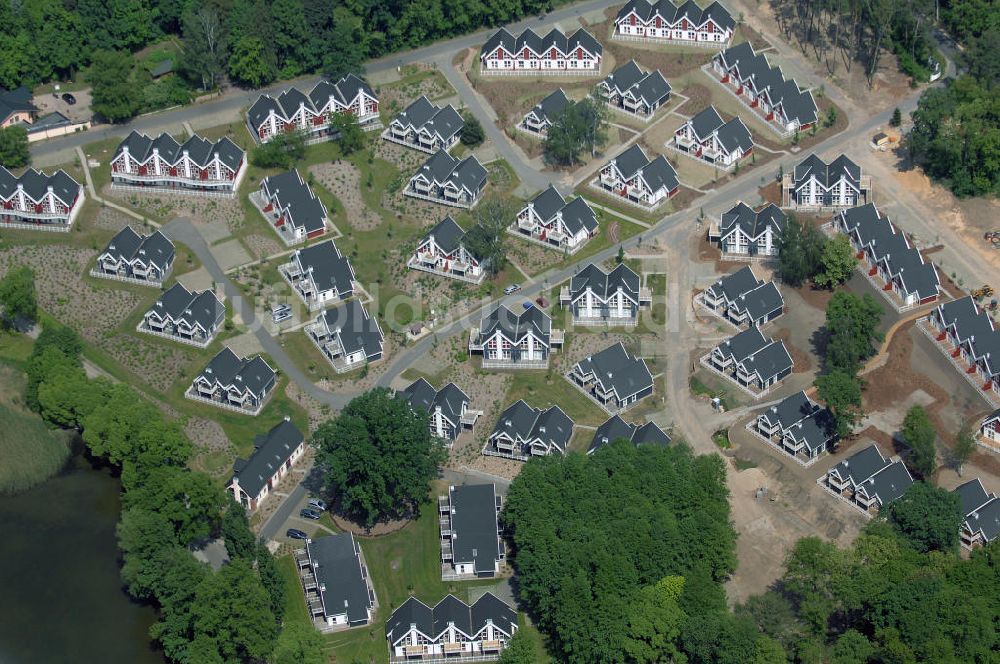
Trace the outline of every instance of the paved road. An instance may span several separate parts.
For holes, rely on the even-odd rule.
[[[308,76],[290,81],[286,81],[258,90],[231,89],[217,99],[176,109],[143,116],[121,125],[101,125],[91,130],[32,144],[31,151],[35,165],[51,165],[72,159],[72,148],[110,137],[125,137],[133,130],[149,133],[178,130],[188,121],[198,129],[241,119],[243,109],[251,104],[260,94],[279,92],[294,84],[309,88],[319,80],[319,76]],[[458,50],[481,44],[496,28],[488,28],[466,35],[368,62],[365,69],[369,73],[385,72],[404,65],[442,60],[450,67],[451,59]],[[505,27],[515,33],[527,27],[535,28],[555,22],[576,18],[584,14],[619,4],[622,0],[590,0],[559,9],[547,15],[543,22],[534,16]]]

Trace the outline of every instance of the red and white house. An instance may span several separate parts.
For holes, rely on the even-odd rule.
[[[463,242],[466,233],[451,216],[445,216],[421,241],[407,263],[407,267],[478,284],[482,282],[485,275],[483,260],[468,249]]]
[[[286,245],[294,245],[320,236],[326,233],[328,218],[326,209],[301,177],[297,170],[294,170],[264,178],[259,189],[251,199],[264,216],[272,225]]]
[[[488,39],[481,51],[481,74],[544,74],[565,75],[569,74],[596,75],[600,73],[604,47],[586,30],[581,28],[568,36],[555,28],[543,37],[529,28],[516,37],[502,27]]]
[[[230,197],[235,195],[246,169],[246,153],[227,137],[213,143],[195,134],[181,145],[166,132],[155,138],[133,131],[118,147],[111,161],[112,187],[178,193],[194,193]]]
[[[630,0],[619,12],[615,20],[616,29],[614,35],[615,39],[670,42],[718,48],[725,48],[731,40],[736,23],[729,11],[718,2],[713,2],[702,9],[692,0],[678,6],[669,0]]]
[[[691,118],[676,131],[674,137],[666,146],[692,157],[726,171],[732,170],[739,161],[752,153],[754,145],[753,139],[749,130],[739,117],[735,117],[725,123],[713,106],[709,106]]]
[[[0,226],[65,232],[70,229],[85,199],[83,187],[61,169],[50,176],[30,168],[17,178],[5,168],[0,165]]]
[[[680,188],[676,172],[670,163],[661,154],[651,161],[639,145],[634,145],[614,158],[602,168],[597,178],[592,181],[592,186],[617,195],[624,201],[646,209],[653,209],[676,194]]]
[[[996,452],[1000,452],[1000,410],[996,410],[984,419],[981,424],[980,433],[981,438],[980,444]]]
[[[226,488],[241,505],[249,512],[254,512],[288,473],[305,452],[305,440],[301,431],[286,417],[266,434],[257,436],[254,442],[254,450],[248,459],[236,459],[232,478]]]
[[[247,124],[251,133],[259,143],[265,143],[277,134],[298,131],[305,132],[308,143],[331,140],[336,137],[330,123],[335,113],[350,113],[366,129],[380,128],[379,115],[379,100],[369,85],[357,76],[350,74],[333,83],[323,79],[307,94],[293,87],[276,96],[262,95],[247,111]]]
[[[933,336],[939,348],[950,356],[952,364],[965,375],[987,401],[996,407],[1000,404],[1000,331],[991,317],[979,307],[971,296],[940,304],[924,319],[920,321],[922,328]],[[995,413],[983,422],[981,429],[982,436],[990,448],[1000,452],[1000,434],[997,430],[997,422]]]

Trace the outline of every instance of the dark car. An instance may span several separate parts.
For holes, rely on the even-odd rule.
[[[70,105],[75,105],[77,102],[75,96],[70,93],[62,93],[61,97],[63,101]]]
[[[290,538],[295,539],[304,540],[308,538],[308,535],[304,532],[297,529],[291,528],[286,531],[286,536]]]
[[[305,508],[300,511],[300,517],[307,519],[313,520],[317,520],[321,518],[321,513],[313,509]]]

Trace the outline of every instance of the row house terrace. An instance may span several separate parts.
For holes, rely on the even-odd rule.
[[[711,66],[706,65],[705,70],[714,74],[713,78],[733,94],[743,105],[765,121],[766,126],[780,136],[785,137],[814,126],[818,118],[818,109],[811,92],[800,90],[794,80],[785,78],[778,66],[771,67],[764,54],[756,54],[750,42],[744,42],[721,52],[714,57]]]
[[[344,373],[380,361],[383,357],[383,348],[384,337],[377,319],[369,314],[363,304],[355,298],[334,308],[328,309],[318,315],[314,322],[305,327],[305,333],[338,373]]]
[[[375,129],[381,126],[379,120],[379,100],[369,85],[357,76],[350,74],[334,82],[322,80],[306,94],[293,86],[277,96],[263,95],[247,111],[247,123],[251,134],[259,143],[265,143],[279,133],[303,132],[310,143],[336,139],[336,131],[332,126],[332,117],[338,113],[347,113],[353,116],[361,126],[367,130]]]
[[[938,300],[942,289],[936,268],[932,262],[925,262],[919,250],[912,246],[905,233],[899,230],[871,204],[844,210],[833,218],[833,228],[847,235],[859,259],[859,267],[870,282],[898,312],[929,304]]]
[[[964,518],[960,531],[960,540],[963,547],[970,549],[986,546],[1000,536],[1000,498],[994,493],[988,492],[980,479],[976,478],[957,487],[953,491],[959,498],[962,514]]]
[[[439,150],[449,151],[459,140],[464,124],[463,118],[453,106],[449,105],[442,107],[432,104],[425,96],[421,96],[395,117],[380,137],[385,140],[428,153],[433,154]]]
[[[780,243],[787,221],[787,216],[779,207],[771,203],[755,210],[741,201],[721,215],[720,221],[711,223],[708,233],[708,240],[718,244],[724,260],[769,260],[778,257]]]
[[[190,345],[205,348],[210,344],[224,324],[225,316],[225,306],[211,290],[189,291],[180,283],[175,283],[172,287],[165,291],[144,315],[143,320],[137,325],[137,331],[158,336]]]
[[[265,405],[277,381],[277,374],[260,355],[240,358],[229,347],[224,347],[195,378],[185,394],[187,398],[244,414],[256,416]]]
[[[350,261],[340,253],[333,240],[331,239],[294,251],[285,264],[278,267],[281,274],[311,311],[316,311],[339,301],[348,299],[354,294],[355,284],[355,275]]]
[[[500,517],[503,501],[494,484],[480,484],[476,485],[450,486],[448,494],[438,497],[438,504],[443,581],[468,580],[483,578],[492,578],[500,574],[506,558],[505,546],[500,531]]]
[[[442,149],[433,154],[410,179],[403,193],[408,196],[448,206],[471,209],[477,204],[486,185],[488,173],[486,169],[473,154],[460,161]]]
[[[234,463],[232,476],[226,488],[236,502],[243,506],[247,512],[254,512],[286,476],[305,452],[305,440],[303,434],[287,417],[265,434],[260,434],[255,438],[253,451],[247,459],[237,458]]]
[[[482,411],[470,408],[470,397],[454,383],[449,383],[439,390],[435,389],[425,378],[419,378],[402,391],[396,393],[396,397],[405,401],[415,411],[427,413],[430,433],[450,447],[461,432],[474,430],[475,424]]]
[[[884,507],[904,494],[914,481],[905,465],[898,458],[886,459],[874,443],[829,469],[827,473],[817,481],[830,492],[870,516],[876,514]]]
[[[570,254],[575,253],[597,233],[599,225],[595,212],[583,197],[577,197],[568,202],[551,184],[547,189],[540,193],[520,210],[513,224],[509,227],[509,231],[519,238],[528,240],[549,248],[562,250]]]
[[[308,610],[314,626],[320,631],[326,633],[346,630],[371,624],[375,618],[378,602],[360,544],[351,532],[306,539],[304,549],[297,550],[294,555]]]
[[[951,362],[986,401],[994,407],[1000,407],[1000,331],[988,313],[979,307],[971,295],[960,299],[939,304],[928,316],[918,321],[919,328],[934,340],[936,346],[947,355]],[[991,422],[982,429],[984,443],[992,449],[1000,451],[1000,437],[996,433],[995,422]]]
[[[628,352],[623,344],[619,342],[576,363],[566,375],[567,379],[610,414],[616,414],[632,407],[639,401],[654,394],[654,379],[644,360]]]
[[[464,242],[466,233],[451,216],[447,216],[425,235],[407,262],[409,268],[476,284],[482,283],[486,273],[483,259],[468,249]]]
[[[787,208],[816,210],[831,209],[837,210],[868,204],[872,198],[871,176],[864,176],[860,166],[842,154],[828,164],[813,153],[794,167],[793,171],[784,173],[781,180],[782,194],[782,205]]]
[[[673,138],[668,142],[667,146],[687,156],[716,167],[728,173],[741,160],[751,155],[754,145],[752,135],[740,118],[735,117],[725,122],[713,106],[709,106],[691,118],[676,130]]]
[[[616,266],[609,272],[604,271],[598,264],[591,263],[571,277],[569,285],[560,289],[559,304],[570,310],[574,324],[592,326],[632,327],[638,323],[640,309],[650,307],[652,303],[652,294],[650,289],[641,285],[641,278],[629,267],[623,263]]]
[[[623,201],[649,211],[654,209],[677,193],[680,185],[676,172],[672,165],[661,154],[651,161],[639,145],[634,145],[618,155],[602,168],[597,178],[592,182],[592,186],[614,195]]]
[[[194,134],[181,144],[166,132],[155,138],[133,131],[119,144],[111,161],[112,187],[119,189],[231,197],[235,196],[246,169],[246,153],[226,136],[214,143]]]
[[[417,662],[424,664],[440,664],[448,662],[477,662],[496,661],[518,630],[517,611],[488,591],[470,606],[449,593],[432,608],[412,596],[391,613],[386,623],[386,635],[388,643],[390,663]]]
[[[642,70],[635,60],[631,60],[614,71],[596,87],[597,96],[605,101],[608,107],[645,121],[649,121],[657,110],[670,99],[671,87],[660,71],[656,70],[647,72]]]
[[[701,365],[734,383],[755,399],[764,396],[778,382],[792,373],[793,361],[782,341],[778,341],[765,337],[757,327],[750,327],[721,343],[700,360]]]
[[[529,28],[516,37],[504,28],[500,28],[486,42],[482,48],[480,57],[481,73],[485,75],[505,74],[510,75],[596,75],[600,73],[604,47],[586,30],[581,27],[569,36],[555,28],[542,37]]]
[[[173,243],[158,230],[148,235],[140,234],[130,226],[125,226],[109,242],[98,256],[95,268],[91,272],[92,276],[111,279],[156,287],[160,287],[170,274],[176,254]]]
[[[531,306],[517,314],[500,303],[483,318],[478,329],[471,329],[469,347],[470,355],[479,353],[482,357],[482,369],[543,369],[548,367],[550,354],[555,347],[563,345],[564,335],[562,330],[553,329],[550,317],[537,307]]]
[[[520,130],[534,136],[544,138],[555,119],[562,111],[566,109],[570,102],[563,90],[559,88],[544,98],[530,110],[524,116],[516,127]]]
[[[626,441],[637,447],[645,445],[665,447],[671,443],[671,438],[659,426],[652,422],[640,425],[627,422],[618,415],[613,415],[597,429],[587,451],[588,456],[599,450],[620,440]]]
[[[326,233],[329,221],[326,209],[296,169],[283,173],[267,177],[262,180],[259,190],[251,196],[251,200],[286,245],[290,246],[316,238]]]
[[[760,412],[756,419],[748,422],[747,429],[752,433],[772,446],[787,454],[804,466],[810,465],[831,449],[836,441],[835,422],[831,412],[812,401],[804,392],[801,391]]]
[[[689,0],[679,5],[667,0],[629,0],[619,11],[615,19],[615,39],[661,42],[717,48],[723,48],[731,41],[736,24],[731,12],[718,2],[712,2],[702,10],[694,0]]]
[[[61,169],[50,175],[28,168],[20,177],[16,176],[0,165],[0,226],[29,229],[66,232],[70,229],[84,203],[85,197],[83,187]]]
[[[527,461],[530,457],[547,456],[553,454],[564,454],[573,435],[574,423],[557,404],[543,410],[527,405],[523,400],[519,400],[502,412],[482,451],[485,456],[495,456],[520,461]]]

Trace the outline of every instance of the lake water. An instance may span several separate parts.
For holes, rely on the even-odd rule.
[[[120,584],[115,528],[119,515],[119,482],[104,470],[95,470],[81,455],[74,455],[62,473],[27,492],[14,496],[0,496],[0,588],[4,594],[0,606],[0,664],[46,664],[102,662],[136,664],[164,664],[164,657],[152,647],[147,631],[156,618],[154,609],[132,602]]]

